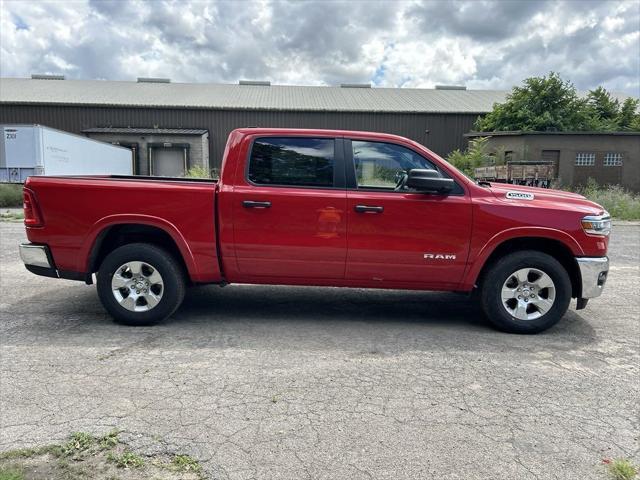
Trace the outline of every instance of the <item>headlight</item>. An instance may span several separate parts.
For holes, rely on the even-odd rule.
[[[608,236],[610,232],[611,228],[611,218],[608,212],[605,211],[602,215],[592,216],[587,216],[583,218],[581,222],[583,230],[588,234],[593,235],[604,236]]]

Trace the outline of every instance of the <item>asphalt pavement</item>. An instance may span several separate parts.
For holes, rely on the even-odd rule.
[[[118,427],[131,447],[142,454],[159,451],[188,453],[200,461],[210,478],[233,479],[606,479],[603,458],[624,457],[640,463],[639,439],[640,431],[640,225],[614,226],[610,252],[612,266],[605,294],[577,313],[573,307],[555,328],[533,337],[499,333],[485,324],[475,304],[457,294],[375,290],[258,286],[198,287],[190,290],[181,309],[168,321],[155,327],[133,328],[114,324],[99,303],[95,287],[76,282],[38,277],[26,271],[18,258],[17,244],[24,239],[22,224],[0,222],[0,450],[59,442],[75,430],[101,434]]]

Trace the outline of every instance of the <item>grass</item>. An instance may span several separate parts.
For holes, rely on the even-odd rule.
[[[22,184],[0,183],[0,208],[9,207],[20,207],[22,204]]]
[[[62,446],[58,445],[48,445],[42,447],[34,448],[16,449],[0,453],[0,460],[8,460],[23,459],[50,454],[56,457],[60,457],[62,454]]]
[[[24,220],[24,215],[23,211],[14,212],[8,211],[4,211],[6,212],[0,212],[0,221],[14,222],[18,222]]]
[[[109,453],[107,457],[108,461],[113,463],[119,468],[140,468],[144,466],[144,462],[143,458],[138,455],[130,451],[126,451],[119,455],[113,453]]]
[[[194,472],[200,474],[202,470],[201,466],[196,460],[191,457],[187,455],[177,455],[172,458],[171,464],[171,468],[176,471],[185,472]]]
[[[9,467],[9,468],[0,467],[0,480],[25,480],[24,474],[22,470],[18,468]]]
[[[82,432],[74,432],[71,436],[68,442],[61,447],[61,456],[76,457],[81,455],[96,444],[96,439],[90,434]]]
[[[91,453],[90,450],[97,446],[101,449],[112,448],[118,444],[117,435],[117,430],[102,437],[97,438],[85,432],[73,432],[65,444],[59,445],[53,444],[34,448],[16,449],[0,453],[0,460],[4,460],[27,459],[39,456],[50,455],[57,458],[63,458],[67,457],[78,458],[87,453]]]
[[[195,165],[197,166],[192,166],[186,173],[185,177],[196,178],[211,178],[210,172],[204,167],[203,166]]]
[[[640,220],[640,195],[627,191],[618,185],[600,186],[590,178],[586,185],[575,190],[590,200],[595,202],[601,205],[610,213],[613,218],[624,220]]]
[[[185,177],[192,178],[210,178],[215,180],[219,179],[220,170],[217,168],[213,168],[209,170],[202,166],[197,165],[192,167],[186,172]]]
[[[111,449],[118,445],[119,442],[118,437],[118,430],[113,430],[98,440],[99,445],[102,450],[106,450]]]
[[[102,436],[96,436],[83,432],[74,432],[64,443],[33,448],[17,449],[0,453],[0,480],[83,480],[90,478],[97,480],[115,480],[123,475],[130,480],[146,480],[150,478],[162,478],[166,480],[203,480],[204,475],[201,465],[190,456],[181,454],[171,456],[159,455],[144,458],[128,449],[118,438],[118,431],[114,430]]]
[[[607,462],[608,471],[610,476],[613,480],[631,480],[635,479],[638,473],[638,470],[629,460],[622,458],[618,458]]]
[[[611,214],[612,218],[620,220],[640,220],[640,195],[629,191],[618,185],[610,185],[602,186],[598,185],[596,181],[590,178],[585,186],[580,186],[571,190],[584,196],[588,199],[600,205]]]

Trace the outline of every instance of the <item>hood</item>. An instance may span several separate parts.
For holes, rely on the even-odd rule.
[[[525,205],[554,207],[569,210],[574,210],[596,215],[604,212],[604,208],[579,194],[565,191],[544,188],[524,186],[491,182],[489,188],[496,198],[511,202],[517,202]]]

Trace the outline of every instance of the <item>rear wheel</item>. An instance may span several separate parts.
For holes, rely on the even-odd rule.
[[[181,267],[171,254],[164,250],[151,244],[136,243],[120,247],[111,252],[103,261],[97,275],[97,288],[99,297],[106,310],[119,322],[131,325],[148,325],[156,323],[170,316],[180,305],[184,297],[185,283]]]
[[[490,266],[483,279],[481,287],[480,298],[484,313],[492,324],[501,330],[514,333],[538,333],[556,324],[567,311],[571,298],[571,281],[565,268],[553,256],[537,251],[519,251],[511,254],[499,260]]]

